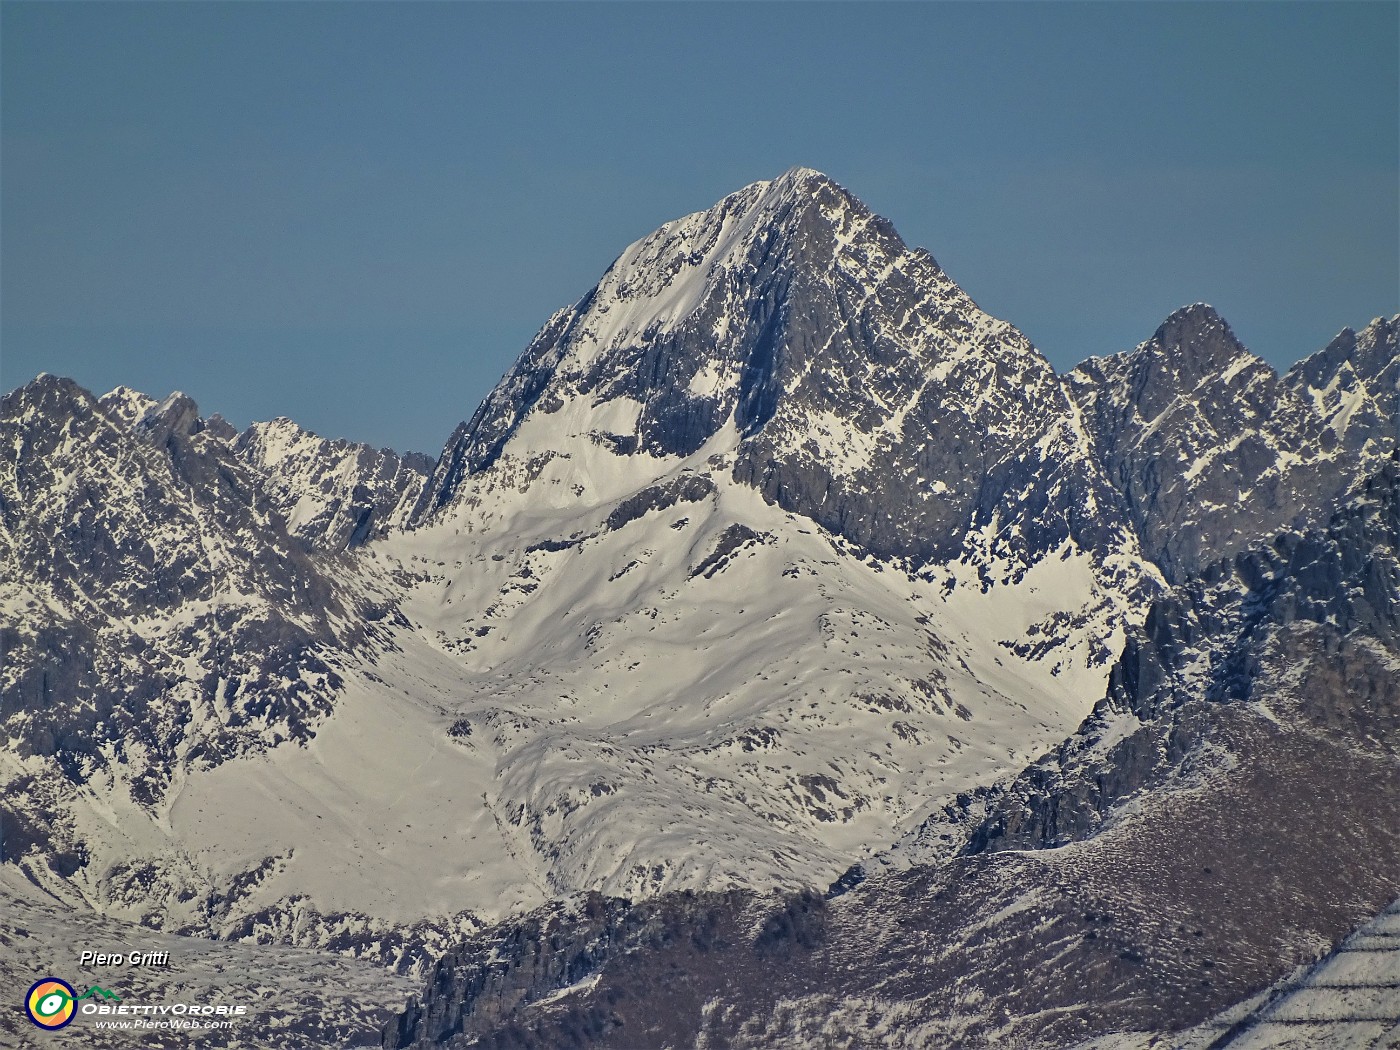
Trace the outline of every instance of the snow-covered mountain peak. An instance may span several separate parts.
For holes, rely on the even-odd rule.
[[[1210,400],[1239,401],[1250,388],[1276,385],[1279,379],[1273,367],[1243,346],[1225,319],[1210,304],[1198,303],[1177,309],[1162,322],[1151,337],[1131,351],[1085,361],[1064,377],[1072,396],[1092,412],[1098,400],[1097,391],[1113,388],[1106,406],[1111,413],[1131,405],[1132,417],[1118,422],[1150,436],[1167,421],[1195,411],[1194,406]]]
[[[63,405],[80,402],[86,399],[90,400],[90,395],[72,379],[41,372],[32,381],[6,394],[4,400],[6,414],[16,416],[28,412],[52,413]]]
[[[690,456],[720,454],[735,477],[788,510],[800,513],[878,553],[915,556],[955,555],[976,512],[991,516],[1001,495],[982,483],[990,472],[1010,486],[1024,486],[1026,465],[1012,466],[1028,448],[1042,458],[1051,432],[1087,442],[1048,362],[1015,328],[982,312],[924,250],[908,248],[891,225],[825,175],[798,167],[771,181],[752,183],[709,208],[670,222],[628,247],[587,297],[551,318],[509,374],[449,443],[413,517],[419,524],[459,501],[459,489],[505,457],[541,484],[586,500],[617,498],[663,476]],[[1056,454],[1087,459],[1088,451],[1060,443]],[[896,498],[897,506],[873,507],[875,493]]]
[[[1400,422],[1400,315],[1376,318],[1358,332],[1345,327],[1326,347],[1289,369],[1284,381],[1313,406],[1342,445],[1367,463],[1384,456],[1396,447]]]
[[[145,393],[123,385],[115,388],[99,398],[99,404],[114,418],[129,426],[133,425],[158,404],[155,400]]]
[[[1327,508],[1385,448],[1381,437],[1392,435],[1396,395],[1379,377],[1397,370],[1393,328],[1373,326],[1366,342],[1348,331],[1283,376],[1241,344],[1222,317],[1206,304],[1195,304],[1172,313],[1151,338],[1132,351],[1084,362],[1064,378],[1067,391],[1084,408],[1103,468],[1124,497],[1146,552],[1173,581],[1237,550],[1253,537],[1303,523]]]
[[[137,430],[157,443],[165,442],[172,434],[188,436],[204,429],[196,402],[182,391],[175,391],[159,403],[148,408],[136,423]]]
[[[1321,350],[1293,366],[1288,376],[1307,381],[1315,387],[1325,387],[1332,377],[1342,372],[1369,380],[1377,378],[1395,365],[1397,354],[1397,334],[1400,330],[1400,313],[1392,317],[1377,316],[1359,331],[1348,326],[1344,328]]]
[[[1197,303],[1177,309],[1165,319],[1151,338],[1139,348],[1139,354],[1156,360],[1158,366],[1175,370],[1187,381],[1213,378],[1237,366],[1235,374],[1246,368],[1259,367],[1272,368],[1245,348],[1224,318],[1209,304]]]
[[[612,265],[592,293],[577,308],[580,312],[573,334],[575,347],[565,365],[584,370],[607,354],[681,328],[713,297],[758,275],[783,278],[798,268],[844,269],[842,256],[874,234],[894,240],[886,249],[903,250],[892,228],[834,181],[811,169],[795,168],[776,179],[751,183],[707,209],[672,221],[630,245]],[[723,324],[714,333],[722,339],[730,330]]]
[[[799,183],[812,180],[821,180],[832,181],[829,176],[818,170],[805,166],[795,165],[782,174],[775,182],[786,181],[794,183]]]
[[[509,440],[518,456],[554,448],[563,429],[576,436],[599,434],[624,455],[643,450],[659,456],[691,455],[732,419],[739,436],[757,433],[804,374],[828,374],[845,389],[846,401],[859,396],[867,373],[888,358],[929,360],[920,331],[951,320],[966,334],[1009,332],[1011,327],[983,316],[925,252],[909,252],[892,227],[830,178],[800,167],[732,193],[711,207],[670,222],[630,245],[579,303],[551,318],[517,364],[453,441],[424,511],[445,504],[461,478],[494,462]],[[544,443],[519,433],[528,416],[553,415]],[[813,316],[834,313],[829,331],[812,331]]]

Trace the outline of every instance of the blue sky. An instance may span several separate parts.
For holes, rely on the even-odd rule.
[[[628,242],[743,185],[801,163],[828,172],[933,254],[984,308],[1019,325],[1058,367],[1137,344],[1177,305],[1212,301],[1251,348],[1282,367],[1324,344],[1338,329],[1400,310],[1400,6],[1392,3],[1088,4],[40,4],[0,3],[0,373],[7,390],[44,371],[70,375],[99,392],[123,382],[158,395],[178,387],[239,424],[284,413],[321,433],[436,452],[554,310],[581,297]]]

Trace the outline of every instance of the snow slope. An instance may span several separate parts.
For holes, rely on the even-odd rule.
[[[1070,552],[1035,566],[1017,583],[983,588],[974,569],[956,564],[917,576],[886,566],[733,482],[687,463],[661,481],[708,478],[713,490],[626,521],[615,502],[545,516],[528,502],[496,508],[468,531],[446,523],[372,544],[364,556],[409,585],[391,641],[336,663],[344,684],[334,710],[305,745],[238,757],[179,776],[159,814],[149,814],[117,791],[91,793],[78,813],[78,835],[98,862],[70,882],[98,909],[162,926],[321,943],[354,916],[370,931],[432,918],[469,926],[580,888],[637,896],[677,887],[824,883],[923,816],[934,800],[1018,767],[1065,734],[1102,689],[1108,653],[1127,615],[1120,596],[1100,591],[1087,558]],[[1048,622],[1063,638],[1046,655],[1023,645]],[[1066,608],[1081,618],[1064,627]]]

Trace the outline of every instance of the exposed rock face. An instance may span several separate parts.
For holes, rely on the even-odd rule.
[[[1178,580],[1276,530],[1325,520],[1335,499],[1388,452],[1378,434],[1386,410],[1394,431],[1394,402],[1370,396],[1387,367],[1394,372],[1393,331],[1391,361],[1381,362],[1385,350],[1360,352],[1343,337],[1284,378],[1245,349],[1212,307],[1198,304],[1173,313],[1150,339],[1132,352],[1086,361],[1065,377],[1066,388],[1085,413],[1105,474],[1122,495],[1145,552],[1171,580]],[[1339,433],[1341,386],[1328,378],[1340,368],[1366,405],[1349,440]],[[1310,396],[1314,380],[1331,392]],[[1330,416],[1317,409],[1332,404]]]
[[[1400,893],[1400,888],[1400,504],[1400,463],[1391,461],[1322,530],[1285,534],[1186,582],[1158,605],[1117,665],[1109,694],[1071,741],[988,798],[968,827],[960,856],[852,879],[830,899],[798,895],[773,904],[753,895],[670,896],[638,905],[595,900],[489,931],[443,959],[424,993],[385,1031],[384,1046],[870,1046],[1063,1047],[1113,1032],[1171,1032],[1197,1025],[1324,953]]]
[[[232,457],[222,442],[206,435],[194,402],[179,392],[148,407],[130,422],[69,380],[45,375],[4,398],[5,441],[16,452],[5,475],[4,505],[13,558],[26,575],[42,580],[66,602],[93,604],[110,613],[135,615],[185,600],[209,597],[226,581],[292,612],[334,611],[329,589],[307,558],[298,551],[258,493],[257,480]]]
[[[1395,676],[1395,658],[1400,652],[1400,569],[1395,555],[1400,524],[1396,458],[1365,482],[1326,530],[1280,534],[1276,539],[1218,564],[1155,604],[1141,630],[1132,632],[1105,696],[1080,732],[1013,782],[969,838],[967,850],[1051,848],[1090,836],[1117,806],[1140,791],[1188,776],[1205,757],[1225,710],[1255,702],[1301,726],[1336,731],[1353,746],[1381,757],[1400,758],[1400,683]]]
[[[803,515],[877,555],[924,563],[967,555],[985,561],[996,555],[1030,564],[1069,542],[1107,557],[1133,545],[1118,499],[1097,468],[1077,407],[1066,395],[1049,364],[1014,327],[984,314],[924,251],[907,248],[891,226],[827,177],[796,168],[775,181],[751,185],[704,212],[674,221],[628,248],[585,299],[551,319],[509,375],[449,442],[414,516],[422,522],[453,503],[464,480],[510,454],[522,460],[551,450],[549,435],[577,429],[624,456],[685,457],[707,447],[726,454],[734,476],[786,510]]]
[[[21,862],[32,851],[64,878],[84,862],[84,848],[57,815],[60,796],[98,775],[118,778],[140,806],[156,807],[173,778],[187,765],[214,765],[235,754],[309,736],[340,682],[326,655],[349,637],[347,603],[293,540],[260,493],[258,480],[207,430],[191,399],[177,393],[159,404],[124,389],[99,401],[69,380],[43,376],[4,398],[0,437],[12,452],[0,472],[0,510],[4,526],[4,666],[0,683],[0,718],[10,741],[6,777],[4,859]]]
[[[410,1002],[407,1012],[385,1029],[383,1047],[404,1047],[422,1041],[430,1045],[483,1035],[497,1028],[496,1046],[534,1046],[539,1034],[517,1024],[518,1012],[543,1000],[560,1003],[565,1016],[557,1034],[589,1041],[633,1038],[619,1018],[606,1008],[571,1009],[570,996],[594,987],[603,968],[633,953],[682,948],[688,955],[727,950],[743,935],[734,929],[736,920],[752,910],[748,895],[740,892],[700,894],[687,891],[639,904],[593,894],[477,936],[446,953],[432,971],[430,994]]]
[[[1312,403],[1356,463],[1365,466],[1388,455],[1396,446],[1400,415],[1397,411],[1397,392],[1400,388],[1400,344],[1396,344],[1400,323],[1400,316],[1375,319],[1359,333],[1347,327],[1327,347],[1289,369],[1284,380],[1295,392]]]
[[[389,449],[378,449],[340,439],[330,440],[319,437],[283,417],[264,423],[255,423],[230,443],[235,454],[263,479],[262,487],[292,534],[314,549],[334,551],[359,546],[401,524],[420,496],[424,482],[434,465],[432,458],[417,452],[400,455]]]

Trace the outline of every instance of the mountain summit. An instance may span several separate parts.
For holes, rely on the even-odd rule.
[[[1105,553],[1131,541],[1117,499],[1096,469],[1079,413],[1044,358],[1017,329],[982,312],[924,250],[908,248],[889,223],[828,177],[797,167],[774,181],[754,183],[701,212],[674,221],[629,246],[585,298],[550,319],[517,364],[449,443],[418,505],[415,521],[435,519],[459,498],[463,484],[505,457],[523,464],[563,456],[591,464],[574,478],[584,500],[618,495],[596,482],[621,470],[632,480],[702,451],[770,502],[814,521],[878,556],[908,558],[921,565],[970,553],[984,562],[991,548],[1024,566],[1066,542]],[[591,447],[631,460],[625,468],[598,464]]]
[[[1376,439],[1386,416],[1382,370],[1395,374],[1394,353],[1383,361],[1384,327],[1359,343],[1345,334],[1284,377],[1244,347],[1215,308],[1199,303],[1174,311],[1148,340],[1130,352],[1086,361],[1065,377],[1066,388],[1085,414],[1105,476],[1121,494],[1145,554],[1174,582],[1272,531],[1318,520],[1339,497],[1395,446]],[[1347,444],[1348,407],[1360,407]],[[1394,420],[1394,393],[1389,398],[1389,419]]]

